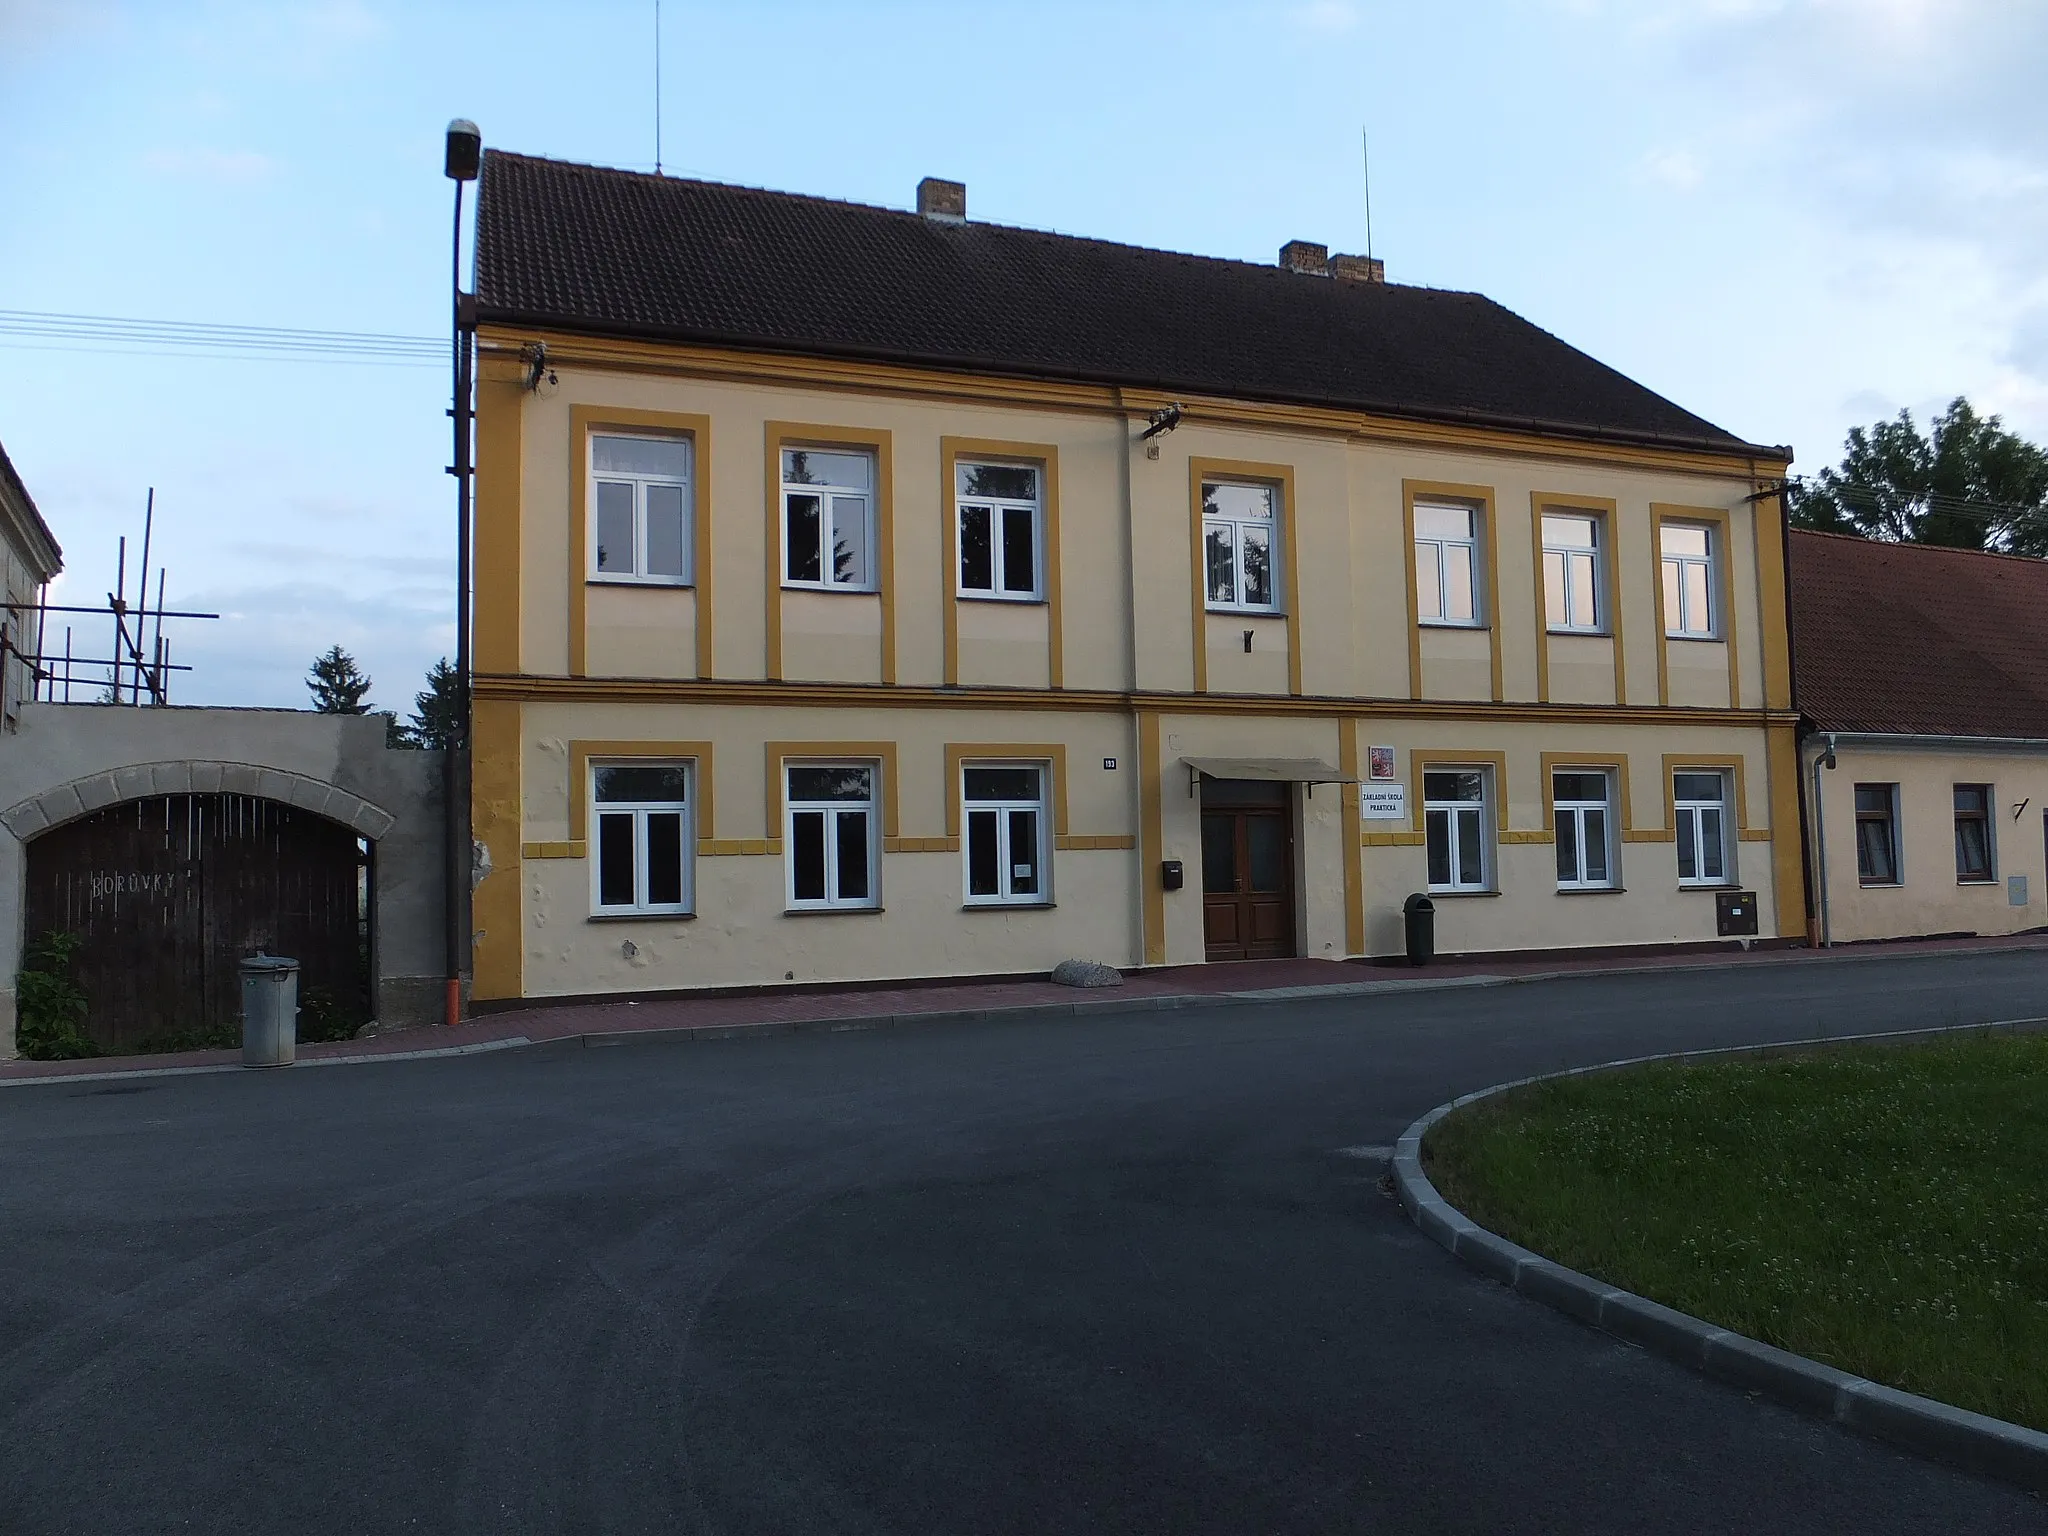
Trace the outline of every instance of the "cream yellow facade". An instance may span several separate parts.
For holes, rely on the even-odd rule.
[[[1821,734],[1808,738],[1802,759],[1818,794],[1811,793],[1815,890],[1825,892],[1822,915],[1824,938],[1833,943],[1957,934],[2008,934],[2048,926],[2048,743]],[[1976,863],[1974,833],[1958,834],[1957,789],[1983,790],[1984,861]],[[1857,788],[1865,789],[1865,828],[1859,829]],[[1860,851],[1864,839],[1878,846]]]
[[[1427,884],[1422,774],[1429,763],[1487,775],[1487,891],[1438,896],[1438,949],[1451,952],[1712,941],[1713,892],[1679,882],[1672,774],[1691,768],[1726,776],[1728,884],[1756,891],[1763,937],[1805,933],[1794,716],[1787,682],[1778,462],[1185,397],[1179,426],[1141,444],[1148,414],[1169,402],[1140,392],[485,328],[479,338],[473,815],[492,868],[476,890],[476,997],[490,999],[778,982],[1038,972],[1071,955],[1127,966],[1197,963],[1205,958],[1201,794],[1187,759],[1317,760],[1361,780],[1376,748],[1392,748],[1406,816],[1369,822],[1344,782],[1287,787],[1294,954],[1335,958],[1399,954],[1402,900]],[[593,917],[591,764],[686,762],[693,772],[693,891],[688,915]],[[608,431],[688,439],[692,452],[692,577],[687,587],[592,581],[590,436]],[[872,764],[878,788],[879,900],[874,910],[788,911],[782,763],[806,758]],[[867,453],[874,468],[874,591],[797,590],[782,582],[779,450],[788,446]],[[1045,901],[983,909],[965,904],[959,771],[974,761],[1040,765],[1051,821]],[[983,459],[1040,470],[1042,574],[1037,601],[996,603],[958,595],[954,465]],[[1274,490],[1276,612],[1211,611],[1204,588],[1201,485],[1219,478]],[[1441,503],[1474,513],[1481,623],[1457,628],[1417,623],[1414,508]],[[1574,767],[1612,775],[1618,877],[1609,890],[1559,890],[1550,773]],[[1544,511],[1590,514],[1603,528],[1604,632],[1553,634],[1541,574]],[[1669,638],[1656,529],[1669,521],[1713,530],[1715,637]],[[544,342],[552,381],[532,390],[522,348]],[[1187,879],[1169,890],[1161,866],[1177,859]]]

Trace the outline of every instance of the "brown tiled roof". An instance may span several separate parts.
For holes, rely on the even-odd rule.
[[[476,300],[480,321],[1160,389],[1738,452],[1750,447],[1480,295],[1305,275],[1281,269],[976,222],[942,222],[905,212],[804,196],[572,164],[491,150],[484,158],[478,206]]]
[[[1802,712],[1818,730],[2048,739],[2048,561],[1931,546],[1880,542],[1833,534],[1795,531],[1791,534],[1790,583],[1797,695]]]

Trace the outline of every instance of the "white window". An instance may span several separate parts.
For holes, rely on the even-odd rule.
[[[1712,531],[1703,525],[1664,523],[1660,533],[1665,627],[1669,637],[1713,639],[1718,631],[1713,594],[1716,588]]]
[[[1477,513],[1470,507],[1419,504],[1414,508],[1417,617],[1421,623],[1477,626],[1481,621],[1477,598],[1478,582]]]
[[[1041,556],[1039,473],[1037,467],[982,463],[961,463],[956,466],[956,499],[959,545],[959,593],[967,596],[1029,601],[1042,596],[1040,578]]]
[[[1545,602],[1548,628],[1552,631],[1598,633],[1603,629],[1605,616],[1600,585],[1600,519],[1592,515],[1569,513],[1544,513],[1542,520]]]
[[[782,477],[784,586],[846,591],[875,590],[873,551],[875,460],[868,452],[789,448],[782,451]]]
[[[691,582],[691,445],[687,439],[633,437],[593,434],[590,440],[595,512],[591,528],[590,573],[596,580],[681,585]]]
[[[1894,885],[1900,883],[1898,821],[1898,785],[1894,783],[1859,783],[1854,786],[1854,798],[1859,880],[1862,885]]]
[[[682,913],[692,910],[694,841],[690,764],[683,763],[593,765],[591,790],[596,833],[593,867],[593,910],[600,915]]]
[[[1675,773],[1673,785],[1675,806],[1678,872],[1681,884],[1712,885],[1734,884],[1734,877],[1729,868],[1726,818],[1727,778],[1719,771],[1683,771]]]
[[[872,764],[786,765],[785,843],[789,906],[793,909],[857,909],[878,906],[878,891],[874,805],[876,769]]]
[[[965,885],[968,904],[1043,904],[1047,899],[1044,793],[1045,770],[1038,766],[970,765],[963,768]]]
[[[1201,487],[1208,608],[1274,611],[1278,606],[1274,558],[1277,535],[1278,493],[1275,486],[1205,481]]]
[[[1563,890],[1609,889],[1615,885],[1609,775],[1605,771],[1575,770],[1554,772],[1552,786],[1558,886]]]
[[[1443,769],[1424,772],[1425,829],[1429,888],[1433,891],[1476,891],[1488,889],[1487,774],[1481,769]]]

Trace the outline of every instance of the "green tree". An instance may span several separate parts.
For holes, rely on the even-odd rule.
[[[306,679],[316,713],[360,715],[370,712],[366,699],[372,685],[369,677],[362,673],[355,660],[337,644],[315,659]]]
[[[2048,556],[2048,451],[2005,429],[1999,416],[1979,416],[1964,397],[1957,397],[1924,436],[1907,410],[1894,419],[1849,430],[1841,463],[1789,488],[1793,525],[1886,540]]]
[[[456,671],[445,657],[437,660],[427,673],[427,688],[415,696],[415,705],[409,730],[414,745],[429,749],[448,750],[458,745],[463,737],[461,700]]]

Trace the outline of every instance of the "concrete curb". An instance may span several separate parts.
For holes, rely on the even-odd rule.
[[[256,1071],[269,1074],[274,1068],[245,1068],[240,1062],[76,1073],[54,1073],[18,1078],[0,1078],[0,1089],[38,1085],[92,1083]],[[522,1035],[496,1040],[414,1050],[300,1058],[290,1066],[307,1068],[351,1066],[464,1056],[529,1046],[536,1043]]]
[[[2048,1434],[1873,1382],[1714,1325],[1555,1263],[1477,1225],[1444,1200],[1421,1167],[1422,1142],[1434,1124],[1455,1110],[1526,1084],[1664,1061],[1756,1054],[1821,1046],[2048,1027],[2048,1019],[2026,1019],[1645,1056],[1497,1084],[1440,1105],[1412,1123],[1395,1144],[1390,1173],[1402,1207],[1423,1233],[1480,1273],[1580,1321],[1714,1378],[1924,1456],[2007,1481],[2037,1493],[2048,1493]]]
[[[593,1029],[533,1040],[524,1037],[410,1051],[303,1060],[297,1065],[334,1065],[346,1062],[425,1059],[536,1044],[579,1043],[600,1049],[640,1043],[667,1044],[789,1034],[854,1032],[915,1026],[1034,1021],[1228,1006],[1269,1005],[1381,995],[1499,987],[1593,978],[1688,974],[1754,964],[1840,962],[1933,958],[1935,953],[1811,951],[1771,951],[1772,958],[1761,962],[1731,954],[1687,963],[1571,968],[1517,974],[1477,973],[1449,976],[1399,971],[1382,979],[1212,993],[1178,993],[1070,1002],[1036,1002],[965,1009],[910,1011],[801,1020],[753,1020],[723,1024],[658,1026],[618,1030]],[[138,1067],[91,1073],[53,1073],[13,1079],[0,1074],[0,1089],[31,1084],[188,1075],[243,1070],[233,1063],[160,1068]],[[2046,944],[1961,947],[1937,952],[1943,956],[2037,952],[2048,948]],[[633,999],[621,999],[614,1007],[633,1007]]]

